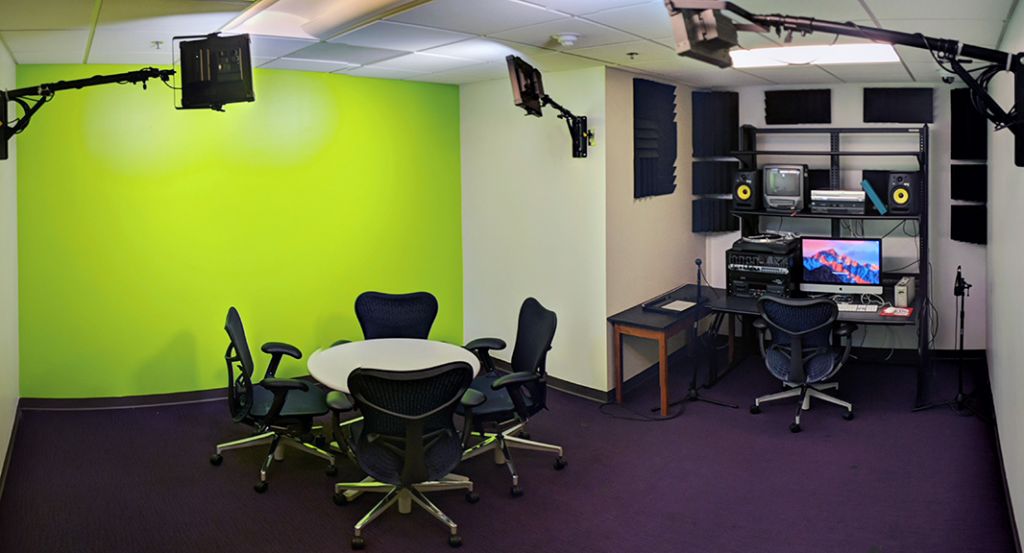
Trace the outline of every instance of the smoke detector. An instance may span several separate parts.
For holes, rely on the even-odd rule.
[[[561,46],[570,47],[574,46],[580,37],[579,33],[559,33],[552,35],[552,39],[559,43]]]

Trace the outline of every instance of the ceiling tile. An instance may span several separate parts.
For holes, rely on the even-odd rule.
[[[89,56],[88,63],[138,63],[134,61],[128,62],[129,53],[133,60],[141,58],[152,60],[145,63],[157,63],[167,65],[171,65],[176,58],[176,48],[172,41],[174,32],[158,31],[143,31],[98,29],[94,37]],[[125,61],[119,62],[118,54],[125,54]],[[161,43],[156,46],[155,42]]]
[[[253,57],[266,58],[275,58],[285,56],[316,43],[314,40],[309,40],[251,35],[252,42],[251,51]]]
[[[373,65],[381,67],[388,68],[426,73],[432,73],[477,64],[477,61],[425,53],[412,53],[387,60]]]
[[[901,19],[916,20],[921,17],[942,18],[958,21],[965,19],[985,19],[1001,22],[1006,19],[1014,0],[972,0],[966,4],[963,0],[933,0],[919,1],[865,0],[868,6],[878,19]]]
[[[663,1],[655,1],[618,9],[610,9],[587,15],[586,18],[633,34],[649,38],[664,37],[671,37],[673,33],[669,15]]]
[[[107,28],[118,29],[167,31],[179,35],[214,33],[251,4],[243,2],[225,2],[209,0],[122,0],[103,2],[97,25]]]
[[[912,82],[910,75],[901,63],[877,63],[875,64],[846,64],[830,65],[825,68],[843,81],[853,83],[885,83]]]
[[[481,62],[503,60],[509,55],[516,55],[521,57],[525,55],[549,53],[545,50],[521,45],[513,45],[487,38],[476,38],[427,50],[425,53],[435,54],[473,60]]]
[[[655,3],[650,0],[530,0],[533,2],[549,8],[576,15],[590,14],[595,12],[632,5],[648,3]],[[657,3],[661,5],[662,11],[666,13],[663,0],[657,0]]]
[[[472,35],[393,22],[380,21],[348,34],[333,38],[328,42],[341,43],[365,47],[410,51],[420,51],[470,38]]]
[[[543,72],[550,72],[570,70],[592,67],[603,65],[600,61],[564,53],[553,52],[552,53],[534,56],[530,56],[527,61]]]
[[[748,68],[741,71],[781,84],[835,84],[841,81],[817,66],[788,66],[786,67],[758,68]]]
[[[433,1],[393,17],[388,20],[422,25],[455,31],[484,35],[567,17],[541,8],[506,0],[433,0]]]
[[[81,63],[84,55],[88,32],[84,30],[65,30],[61,31],[5,31],[0,34],[10,50],[12,55],[17,63]]]
[[[267,69],[284,69],[327,73],[357,67],[357,65],[341,62],[318,60],[286,58],[280,58],[260,67]]]
[[[547,22],[502,32],[492,35],[498,38],[535,46],[570,51],[577,48],[581,48],[633,41],[637,37],[580,19],[565,19],[556,21]],[[579,37],[575,45],[571,47],[562,47],[551,36],[559,33],[577,33]]]
[[[570,53],[597,59],[610,63],[619,64],[626,64],[639,61],[651,61],[667,59],[674,59],[678,57],[674,50],[661,44],[657,44],[642,40],[588,48],[573,48]],[[631,57],[630,53],[637,54]]]
[[[27,30],[50,29],[58,30],[69,29],[88,29],[91,25],[93,3],[81,0],[47,0],[45,10],[41,10],[39,4],[34,2],[19,2],[8,0],[3,3],[2,10],[3,14],[0,18],[0,30]]]
[[[504,63],[490,62],[457,69],[420,76],[410,79],[411,80],[452,84],[461,84],[498,79],[508,79],[508,73],[507,67]]]
[[[409,79],[425,74],[423,73],[383,67],[376,64],[374,65],[362,66],[345,71],[345,74],[354,76],[374,78],[393,79]]]
[[[297,59],[335,61],[356,65],[362,65],[374,63],[406,54],[406,52],[396,50],[360,47],[343,44],[317,43],[293,53],[288,57]]]

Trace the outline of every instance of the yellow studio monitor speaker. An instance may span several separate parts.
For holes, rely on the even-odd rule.
[[[916,214],[918,211],[918,194],[920,189],[919,182],[919,174],[915,173],[890,173],[887,202],[888,207],[893,213],[904,214]]]
[[[762,195],[760,183],[760,171],[738,171],[736,175],[733,187],[733,192],[732,197],[734,210],[757,210],[761,208],[761,201]]]

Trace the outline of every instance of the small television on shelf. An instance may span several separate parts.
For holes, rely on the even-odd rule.
[[[506,59],[514,98],[515,105],[523,109],[529,115],[540,117],[542,113],[541,108],[545,95],[540,71],[522,59],[510,54]]]
[[[762,179],[764,202],[766,209],[776,211],[783,211],[790,212],[803,210],[807,184],[808,169],[807,165],[766,165],[762,167]]]
[[[837,294],[881,294],[883,290],[881,282],[882,240],[878,239],[817,238],[801,237],[802,273],[801,291]]]

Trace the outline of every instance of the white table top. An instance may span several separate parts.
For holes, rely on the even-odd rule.
[[[347,380],[350,373],[359,368],[369,368],[399,371],[409,371],[423,369],[463,360],[473,368],[474,377],[479,372],[479,361],[474,354],[460,346],[437,341],[401,338],[391,339],[377,339],[351,342],[316,351],[310,355],[307,365],[311,375],[318,381],[332,389],[348,392]]]

